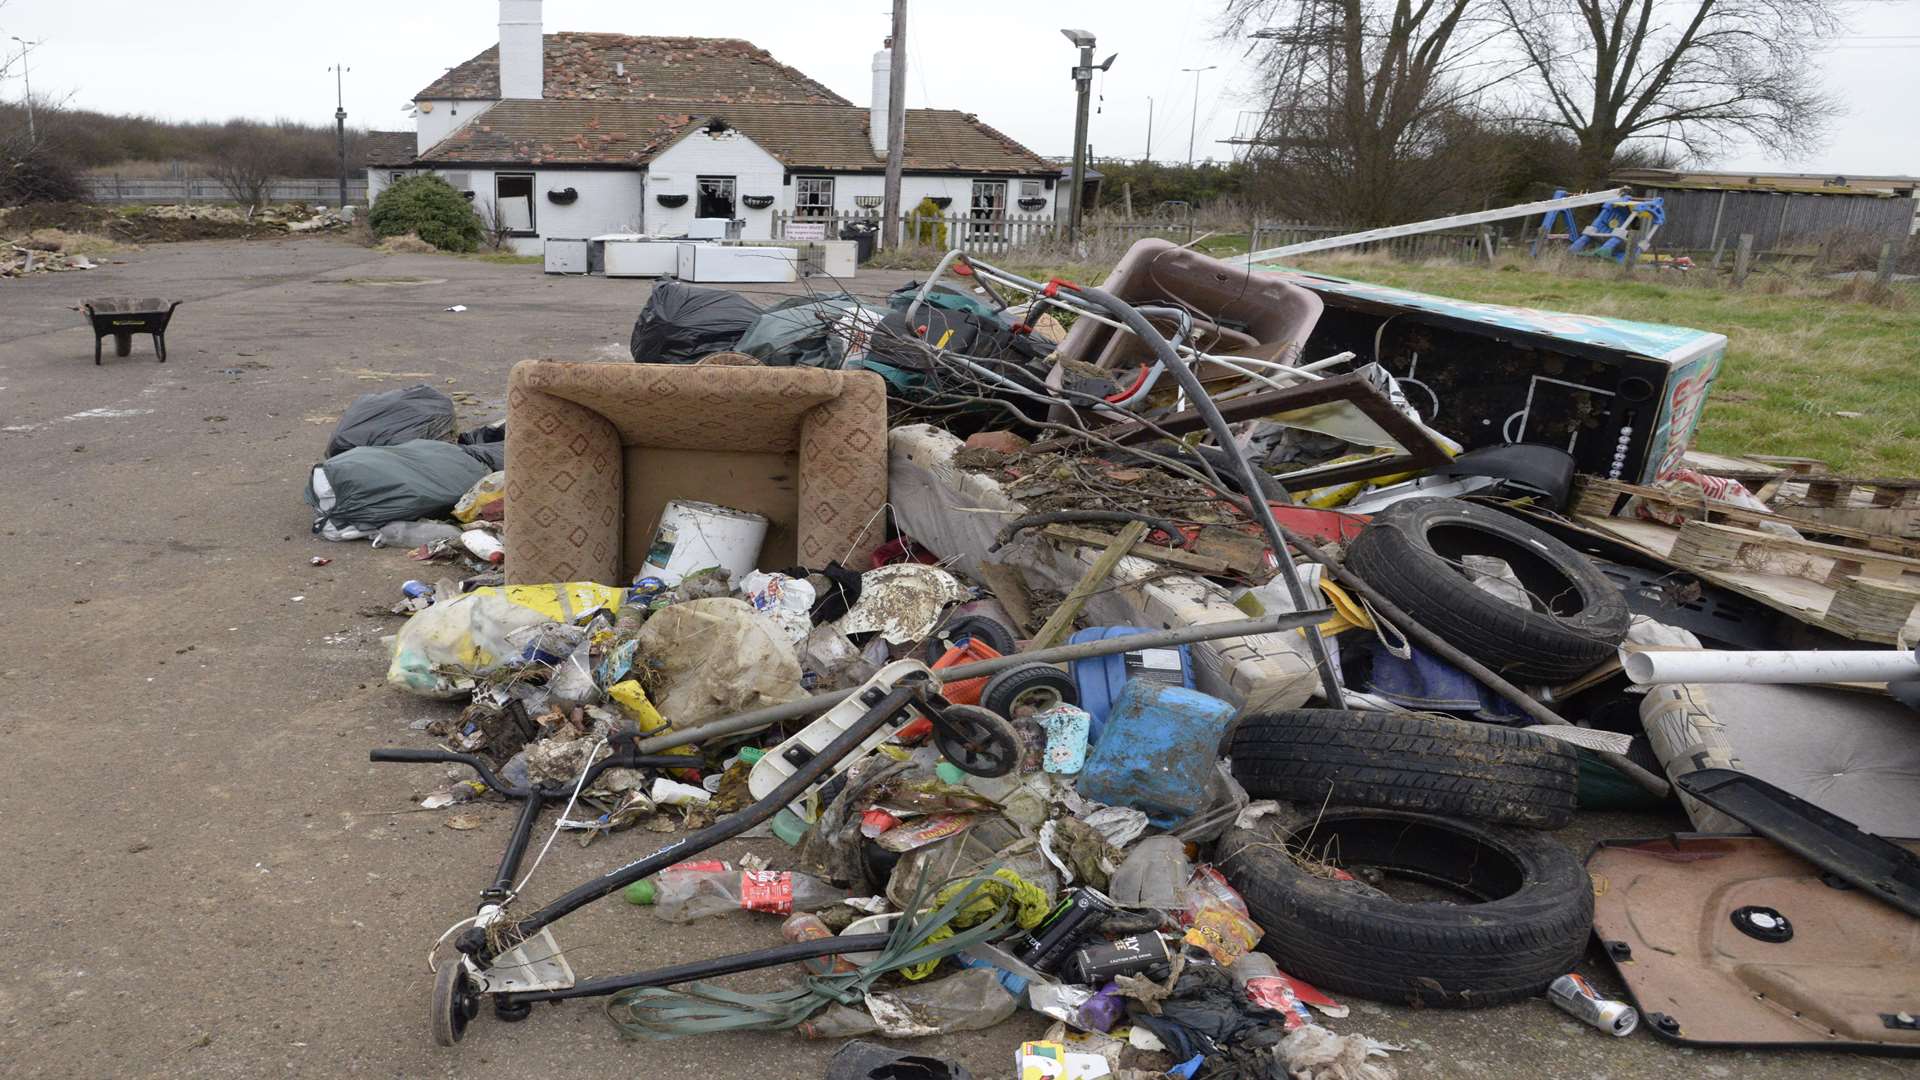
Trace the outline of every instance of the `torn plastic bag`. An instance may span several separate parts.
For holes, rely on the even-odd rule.
[[[861,304],[858,300],[845,294],[818,299],[803,297],[781,302],[766,310],[736,343],[733,350],[759,358],[769,366],[808,366],[838,370],[848,358],[850,341],[867,337],[886,315],[886,311]]]
[[[338,535],[353,531],[366,536],[387,523],[446,516],[472,486],[491,470],[451,443],[419,438],[396,446],[372,446],[352,448],[315,466],[303,493],[306,502],[316,510],[314,530],[330,538],[358,538]]]
[[[462,450],[474,460],[485,466],[491,472],[503,471],[506,465],[507,444],[503,441],[495,442],[469,443],[458,444]]]
[[[970,968],[938,980],[909,985],[896,990],[868,992],[865,1003],[881,1035],[891,1038],[909,1038],[990,1028],[1010,1018],[1020,1004],[1000,983],[995,972],[987,968]]]
[[[469,523],[479,520],[500,521],[504,514],[505,472],[497,471],[482,478],[456,504],[453,511],[454,519],[464,523]]]
[[[455,407],[451,397],[424,383],[399,389],[363,395],[355,399],[343,412],[327,443],[325,457],[331,458],[352,448],[364,446],[394,446],[416,439],[452,441],[456,432]]]
[[[762,314],[761,309],[740,294],[726,290],[701,288],[667,278],[657,282],[635,323],[630,340],[630,353],[636,363],[692,363],[712,353],[731,350]]]
[[[690,600],[655,612],[638,632],[638,656],[644,659],[650,673],[643,681],[653,688],[653,702],[669,723],[679,728],[717,717],[796,700],[805,696],[796,648],[745,601],[725,597]]]
[[[428,697],[453,698],[472,689],[476,674],[520,653],[511,636],[515,631],[547,625],[551,621],[538,611],[513,603],[502,595],[475,592],[440,601],[413,615],[397,634],[386,680],[397,688]]]

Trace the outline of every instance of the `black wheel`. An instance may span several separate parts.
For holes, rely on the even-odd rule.
[[[923,645],[922,651],[925,662],[932,664],[943,656],[952,644],[964,638],[977,638],[1003,656],[1011,655],[1017,650],[1017,643],[1012,631],[1000,622],[984,616],[968,615],[953,620],[933,633]]]
[[[1014,770],[1021,757],[1021,744],[1015,729],[1006,719],[982,707],[967,705],[950,705],[943,710],[943,720],[934,720],[934,741],[941,754],[964,771],[980,777],[1000,777]]]
[[[457,955],[443,959],[436,974],[431,1021],[433,1039],[437,1045],[451,1047],[462,1039],[468,1023],[478,1013],[479,997],[465,971],[464,956]]]
[[[1444,718],[1377,712],[1303,709],[1252,715],[1240,720],[1229,743],[1233,774],[1254,798],[1277,798],[1315,807],[1327,803],[1425,812],[1544,829],[1566,826],[1576,808],[1578,757],[1568,745],[1521,729]]]
[[[1003,717],[1014,719],[1030,715],[1061,704],[1074,705],[1078,703],[1077,686],[1072,677],[1055,666],[1044,663],[1032,663],[1007,669],[991,677],[981,692],[981,705]]]
[[[1255,922],[1267,930],[1259,946],[1285,970],[1329,991],[1393,1003],[1450,1008],[1487,1007],[1540,994],[1553,979],[1571,970],[1584,952],[1593,917],[1593,888],[1583,865],[1564,845],[1537,832],[1388,810],[1310,807],[1289,823],[1230,831],[1218,844],[1216,862],[1244,899]],[[1386,890],[1441,890],[1451,901],[1400,898],[1356,880],[1334,880],[1328,866],[1379,870]]]
[[[1614,655],[1631,619],[1624,595],[1587,557],[1534,526],[1486,507],[1453,499],[1425,498],[1402,501],[1379,513],[1349,548],[1346,567],[1405,611],[1412,618],[1484,664],[1515,680],[1555,683],[1581,676]],[[1493,556],[1507,563],[1524,588],[1530,605],[1522,608],[1479,587],[1463,561],[1466,556]]]

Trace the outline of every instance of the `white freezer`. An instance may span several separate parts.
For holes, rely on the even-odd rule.
[[[799,252],[791,248],[684,243],[679,246],[676,275],[683,281],[698,283],[757,283],[790,282],[797,280]]]

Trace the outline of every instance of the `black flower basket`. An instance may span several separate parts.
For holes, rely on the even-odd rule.
[[[1022,210],[1031,211],[1039,211],[1045,207],[1047,200],[1043,197],[1022,197],[1017,200],[1017,204]]]
[[[669,209],[682,207],[689,201],[689,194],[658,194],[655,199],[659,205]]]
[[[930,201],[940,210],[945,210],[949,208],[953,201],[951,197],[930,197]]]
[[[750,195],[741,197],[743,204],[750,209],[761,210],[766,209],[773,205],[776,197],[769,195]]]
[[[557,190],[549,190],[546,194],[549,201],[557,205],[570,205],[578,199],[578,192],[573,186]]]

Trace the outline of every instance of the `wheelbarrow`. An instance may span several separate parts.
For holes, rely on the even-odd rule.
[[[109,297],[83,301],[83,307],[91,321],[95,336],[95,365],[102,364],[101,340],[110,335],[114,338],[116,357],[128,357],[131,352],[133,334],[151,334],[159,363],[166,362],[165,332],[175,309],[182,302],[153,298]]]

